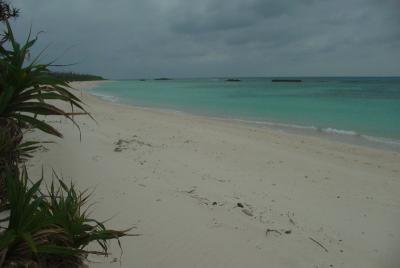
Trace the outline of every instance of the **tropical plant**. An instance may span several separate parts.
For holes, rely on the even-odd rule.
[[[1,0],[0,1],[0,21],[5,21],[11,18],[16,17],[19,15],[19,10],[13,7],[9,4],[9,1]]]
[[[29,35],[25,43],[21,45],[15,40],[14,35],[8,22],[6,22],[6,31],[3,40],[0,44],[0,218],[0,244],[0,267],[79,267],[88,254],[108,255],[108,241],[116,238],[119,244],[119,237],[126,236],[130,229],[120,231],[107,229],[103,223],[88,216],[86,204],[90,196],[87,191],[79,192],[72,183],[68,186],[56,176],[56,183],[52,182],[45,193],[41,192],[42,178],[34,184],[30,181],[25,167],[20,173],[19,163],[25,158],[29,158],[32,152],[40,147],[39,142],[23,141],[24,129],[37,129],[49,134],[62,137],[60,132],[44,120],[44,116],[53,115],[64,116],[80,129],[72,116],[83,114],[89,115],[83,107],[81,100],[68,91],[69,85],[62,78],[52,75],[49,70],[50,64],[42,64],[38,62],[41,54],[28,63],[29,51],[38,39]],[[86,249],[90,242],[97,242],[100,247],[100,251],[90,251]],[[70,104],[71,112],[66,111],[54,105],[60,102]]]
[[[29,128],[38,129],[52,135],[63,137],[60,132],[44,120],[43,116],[54,115],[64,116],[70,120],[79,128],[72,116],[82,114],[88,114],[83,107],[81,100],[69,91],[70,87],[68,83],[61,79],[50,74],[49,68],[51,64],[43,64],[39,63],[41,53],[28,63],[27,61],[32,47],[37,42],[37,37],[32,38],[30,33],[27,39],[22,45],[17,42],[9,23],[6,20],[5,42],[0,44],[0,127],[1,131],[0,135],[0,201],[5,199],[4,192],[4,177],[1,173],[5,170],[6,164],[8,169],[18,172],[17,163],[21,160],[21,156],[29,157],[29,152],[36,148],[37,143],[31,142],[21,144],[23,135],[22,128]],[[61,102],[67,104],[72,108],[70,113],[54,105]],[[74,109],[79,111],[74,113]]]
[[[43,208],[43,197],[38,196],[41,180],[31,186],[28,185],[28,177],[25,169],[19,178],[14,177],[15,173],[8,173],[6,177],[6,182],[9,204],[9,216],[1,221],[6,223],[8,220],[8,225],[4,232],[0,235],[0,267],[14,266],[28,266],[33,263],[38,262],[36,255],[46,250],[45,246],[56,237],[59,240],[66,240],[59,238],[63,235],[61,230],[51,228],[51,220],[45,217],[46,212]]]
[[[69,119],[79,128],[74,120],[73,116],[79,114],[88,114],[82,106],[82,101],[66,89],[71,87],[67,82],[51,75],[49,70],[50,64],[39,64],[40,54],[27,65],[26,61],[29,55],[29,49],[37,42],[37,37],[33,38],[29,35],[23,46],[16,41],[10,25],[6,22],[7,29],[5,35],[8,41],[0,46],[0,119],[5,118],[14,120],[19,126],[24,125],[29,125],[50,134],[62,137],[61,133],[43,120],[36,117],[39,115],[60,115]],[[59,101],[70,104],[72,112],[67,112],[49,102]],[[74,108],[80,109],[80,112],[74,112]],[[3,127],[4,122],[0,121],[0,127]],[[6,49],[6,45],[9,45],[10,49]]]
[[[4,219],[0,219],[0,222],[8,222],[8,225],[3,233],[0,233],[0,265],[22,267],[33,265],[40,267],[79,267],[88,254],[108,255],[108,240],[115,239],[119,242],[119,238],[127,235],[128,230],[119,231],[107,229],[103,223],[89,217],[87,213],[88,206],[86,204],[90,196],[87,191],[79,192],[72,183],[68,186],[57,177],[58,187],[53,181],[45,193],[40,191],[42,179],[35,183],[30,183],[25,167],[20,178],[15,178],[12,174],[6,177],[7,190],[9,197],[9,216]],[[95,240],[101,246],[101,251],[92,251],[86,250],[86,246]]]
[[[104,223],[90,217],[88,210],[91,207],[87,203],[91,196],[87,189],[83,191],[77,190],[72,181],[69,186],[62,181],[55,173],[53,173],[57,181],[59,186],[55,188],[54,180],[47,189],[48,201],[44,204],[48,206],[46,211],[50,213],[49,217],[53,218],[55,224],[62,227],[65,231],[72,243],[72,247],[78,249],[83,250],[90,242],[97,242],[103,251],[94,253],[105,254],[103,255],[108,255],[108,245],[107,241],[111,239],[117,239],[122,236],[126,236],[130,229],[119,231],[106,229]]]
[[[21,142],[22,138],[22,133],[19,129],[15,129],[15,124],[10,120],[8,120],[9,124],[4,126],[6,127],[0,128],[0,208],[6,204],[7,199],[5,183],[4,177],[11,172],[17,175],[19,170],[18,169],[18,164],[22,161],[32,156],[31,153],[35,150],[41,147],[40,143],[35,141],[31,141]]]
[[[0,170],[4,170],[10,167],[16,166],[20,162],[28,159],[32,157],[32,152],[41,147],[41,142],[35,141],[28,141],[22,142],[22,133],[18,129],[10,130],[16,126],[9,119],[9,125],[5,124],[4,123],[5,127],[0,129]]]

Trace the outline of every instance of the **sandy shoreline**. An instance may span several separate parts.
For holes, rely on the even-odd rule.
[[[85,117],[78,118],[82,131],[82,142],[77,131],[68,121],[51,118],[53,125],[65,133],[65,138],[47,146],[51,150],[41,152],[29,163],[33,174],[39,174],[44,161],[46,174],[53,168],[66,179],[71,178],[82,187],[96,188],[96,216],[106,218],[115,215],[109,225],[117,227],[137,226],[136,231],[144,236],[123,239],[124,254],[121,267],[398,267],[397,253],[400,249],[400,233],[398,229],[400,221],[400,153],[345,144],[313,137],[290,134],[272,130],[189,115],[114,104],[87,94],[83,91],[81,95],[98,124]],[[92,87],[96,82],[73,83],[76,89]],[[93,267],[119,267],[118,263],[106,263],[92,263]],[[35,138],[42,140],[50,139],[40,133],[32,133]],[[112,253],[118,258],[119,252],[116,246]]]
[[[344,130],[332,128],[321,128],[310,125],[309,126],[278,122],[273,121],[257,120],[249,118],[245,119],[241,118],[224,116],[218,116],[194,114],[188,111],[176,110],[170,108],[150,107],[141,105],[129,104],[125,104],[121,103],[118,97],[100,94],[95,92],[91,93],[96,97],[98,97],[102,100],[109,101],[113,103],[130,107],[134,105],[136,109],[142,109],[156,111],[160,111],[164,113],[180,113],[192,116],[231,123],[245,125],[260,128],[265,128],[276,131],[281,131],[292,134],[306,136],[311,136],[337,142],[353,145],[367,147],[392,151],[400,153],[400,140],[384,137],[372,136],[364,134],[360,134],[352,130]],[[114,82],[112,81],[99,81],[104,82]]]

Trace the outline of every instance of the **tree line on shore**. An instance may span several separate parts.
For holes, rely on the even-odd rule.
[[[56,77],[63,80],[68,82],[75,81],[88,81],[103,80],[107,80],[101,76],[96,75],[86,74],[71,72],[55,72],[53,71],[49,73],[51,76]]]

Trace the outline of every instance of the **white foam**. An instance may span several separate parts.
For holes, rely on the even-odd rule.
[[[96,92],[91,91],[91,94],[96,96],[104,100],[114,102],[114,103],[119,101],[119,98],[118,97],[109,95]]]
[[[359,137],[368,141],[376,143],[382,143],[387,145],[391,145],[400,146],[400,140],[396,140],[388,138],[378,137],[376,137],[365,135],[360,134],[354,131],[336,129],[332,128],[327,128],[322,130],[323,132],[331,134],[336,134],[348,136]]]
[[[375,137],[364,135],[362,135],[362,137],[370,141],[374,142],[383,143],[389,145],[391,145],[400,146],[400,140],[396,140],[385,138],[379,137]]]
[[[320,128],[313,126],[305,126],[301,125],[280,123],[264,121],[257,121],[238,119],[230,119],[233,121],[251,124],[261,126],[265,126],[276,127],[279,129],[306,131],[308,133],[319,133],[331,136],[335,140],[343,141],[347,141],[351,143],[362,144],[366,145],[370,144],[374,144],[380,148],[380,144],[385,147],[383,148],[400,149],[400,140],[396,140],[387,138],[379,137],[375,137],[359,134],[358,132],[350,130],[335,129],[330,127],[326,128]]]
[[[254,124],[264,126],[280,127],[294,129],[314,130],[317,130],[317,128],[313,126],[307,126],[292,124],[281,123],[265,121],[259,121],[240,119],[228,119],[230,120],[238,122],[246,123],[250,124]],[[215,119],[222,119],[220,118],[212,117]]]
[[[326,129],[322,129],[322,133],[323,132],[331,134],[350,135],[353,136],[360,136],[360,134],[356,133],[358,132],[348,130],[344,130],[332,128],[324,128]]]

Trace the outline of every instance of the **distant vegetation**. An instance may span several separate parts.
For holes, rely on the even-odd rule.
[[[270,81],[275,82],[279,82],[277,83],[282,82],[290,82],[299,83],[303,81],[300,79],[273,79]]]
[[[64,81],[70,82],[71,81],[85,81],[102,80],[106,80],[106,79],[100,76],[96,75],[84,74],[69,72],[51,72],[50,75],[58,78]]]
[[[173,80],[170,78],[156,78],[153,80],[160,81],[164,81]]]

